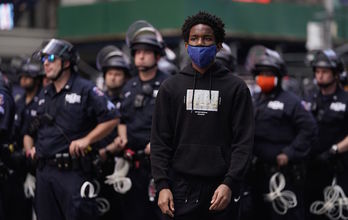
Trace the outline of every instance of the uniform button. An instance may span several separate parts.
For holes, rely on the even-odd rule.
[[[185,199],[185,203],[189,202],[188,201],[188,199]]]
[[[194,202],[198,203],[200,201],[198,199]]]

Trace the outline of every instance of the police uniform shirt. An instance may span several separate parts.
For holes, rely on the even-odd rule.
[[[81,138],[88,134],[98,124],[119,117],[119,113],[112,102],[107,99],[103,92],[96,87],[92,82],[88,81],[73,73],[67,83],[59,93],[57,93],[53,83],[49,85],[40,93],[38,103],[38,117],[40,120],[40,126],[37,133],[37,139],[35,144],[38,157],[50,157],[58,153],[67,152],[71,141]]]
[[[14,122],[14,133],[18,147],[18,148],[22,148],[23,146],[23,137],[27,132],[30,121],[30,119],[36,117],[37,113],[38,100],[39,100],[38,96],[40,92],[40,88],[37,93],[33,98],[27,105],[26,102],[26,94],[23,94],[16,102],[16,112]]]
[[[116,138],[118,133],[117,131],[117,127],[115,127],[111,132],[111,133],[104,138],[93,145],[94,146],[99,149],[102,148],[103,148],[110,144]],[[107,91],[105,91],[105,95],[115,106],[118,111],[120,110],[121,102],[120,95],[110,96]]]
[[[268,97],[263,99],[261,95],[256,95],[256,98],[254,102],[255,110],[255,130],[254,151],[257,157],[265,161],[272,163],[276,163],[276,156],[284,152],[289,158],[289,160],[300,160],[307,156],[309,152],[317,131],[316,122],[308,110],[307,112],[301,103],[300,99],[290,92],[281,90],[279,92],[272,94]]]
[[[316,94],[309,100],[310,102],[306,104],[307,109],[311,110],[313,114],[317,121],[319,128],[319,145],[313,148],[313,153],[317,154],[330,149],[332,145],[336,144],[344,139],[348,134],[348,97],[348,93],[338,86],[334,94],[325,96],[320,93],[320,92]]]
[[[127,128],[128,147],[134,150],[143,150],[150,141],[150,137],[152,121],[152,116],[154,109],[155,105],[155,101],[157,94],[159,88],[161,84],[168,76],[161,72],[157,70],[156,76],[152,79],[145,82],[140,80],[139,76],[136,76],[129,80],[124,87],[121,93],[122,100],[121,109],[121,116],[122,114],[121,123],[126,124]]]
[[[9,91],[1,86],[0,89],[0,144],[6,144],[10,143],[11,139],[11,132],[13,124],[15,111],[15,106],[14,101]]]

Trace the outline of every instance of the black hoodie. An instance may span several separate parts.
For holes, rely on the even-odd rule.
[[[158,191],[164,188],[169,188],[169,170],[194,177],[203,178],[221,179],[224,184],[228,185],[233,193],[239,193],[240,182],[242,181],[247,168],[252,151],[254,128],[253,108],[249,90],[245,83],[225,68],[215,63],[203,74],[198,73],[190,64],[179,73],[166,81],[161,86],[156,101],[156,106],[153,118],[151,141],[151,157],[152,171]]]

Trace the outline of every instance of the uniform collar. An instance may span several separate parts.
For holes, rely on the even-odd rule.
[[[70,77],[65,85],[60,92],[63,92],[64,90],[69,91],[72,87],[76,77],[76,74],[72,73],[70,76]],[[51,97],[55,95],[56,94],[57,94],[56,90],[53,83],[50,84],[46,87],[44,92],[45,94],[49,94]]]

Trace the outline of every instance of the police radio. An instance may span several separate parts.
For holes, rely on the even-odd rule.
[[[152,96],[153,92],[153,87],[150,83],[146,83],[142,85],[141,89],[141,93],[136,94],[135,96],[134,103],[134,107],[137,108],[141,108],[145,106],[145,97],[148,96]]]

